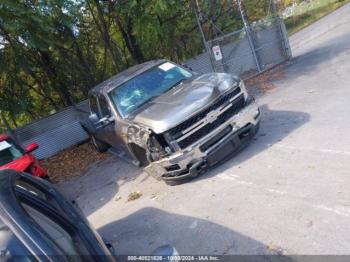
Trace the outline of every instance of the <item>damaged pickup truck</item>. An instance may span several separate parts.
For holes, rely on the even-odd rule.
[[[258,130],[260,114],[259,108],[253,98],[249,96],[243,82],[238,78],[230,74],[220,73],[197,74],[166,60],[155,60],[131,67],[93,88],[89,93],[89,102],[91,113],[88,120],[81,123],[84,129],[90,136],[97,150],[101,152],[105,151],[109,148],[123,158],[129,158],[133,163],[143,167],[147,173],[159,179],[163,179],[167,184],[175,184],[197,176],[209,167],[214,165],[236,152],[249,142]]]

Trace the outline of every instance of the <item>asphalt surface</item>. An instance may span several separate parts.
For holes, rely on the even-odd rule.
[[[271,253],[294,254],[350,254],[350,132],[350,24],[350,4],[340,9],[293,36],[291,42],[294,58],[288,65],[281,69],[282,76],[273,82],[274,88],[258,97],[262,110],[262,121],[260,131],[250,145],[237,156],[189,183],[174,187],[170,187],[149,177],[140,170],[114,157],[109,158],[92,167],[85,176],[59,186],[69,198],[75,198],[90,221],[104,237],[113,244],[118,254],[148,254],[157,247],[166,244],[174,245],[181,254],[266,254]],[[137,191],[143,194],[137,199],[128,202],[128,195]]]

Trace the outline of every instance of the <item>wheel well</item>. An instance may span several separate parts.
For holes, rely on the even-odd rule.
[[[146,154],[146,150],[142,147],[134,143],[129,143],[128,145],[132,153],[140,163],[143,167],[148,165],[149,163],[149,161]]]
[[[88,129],[84,124],[80,123],[81,126],[84,131],[89,135],[90,135],[90,133]]]
[[[93,134],[94,134],[95,130],[93,125],[88,121],[80,121],[80,125],[85,132],[90,136]]]

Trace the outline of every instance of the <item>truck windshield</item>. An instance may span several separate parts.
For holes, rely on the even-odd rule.
[[[133,112],[138,108],[173,87],[179,84],[184,80],[190,78],[193,74],[170,62],[165,62],[146,71],[117,87],[110,92],[111,99],[123,118],[124,117]]]
[[[22,155],[22,153],[19,148],[17,148],[15,144],[14,144],[9,141],[3,140],[5,141],[0,141],[0,166],[4,165],[13,161],[21,157]]]

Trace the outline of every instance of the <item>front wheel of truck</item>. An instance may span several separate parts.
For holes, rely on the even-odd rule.
[[[109,148],[110,146],[107,144],[103,142],[98,140],[99,139],[96,139],[94,135],[91,135],[91,140],[95,148],[98,152],[102,153],[106,152]]]

